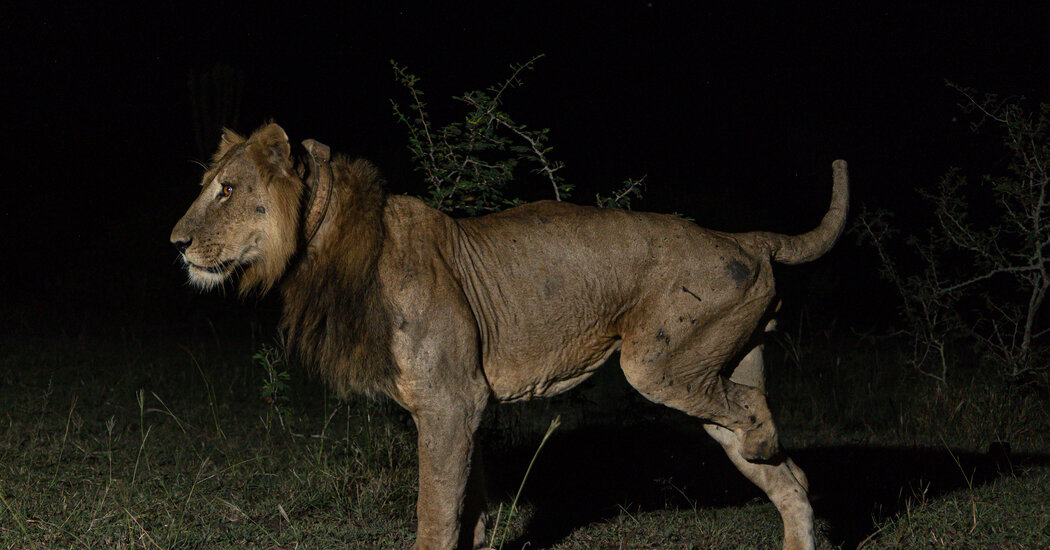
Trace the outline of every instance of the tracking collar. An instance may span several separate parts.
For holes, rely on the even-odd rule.
[[[331,198],[333,176],[330,161],[330,147],[313,139],[308,139],[302,142],[310,156],[311,167],[308,182],[310,189],[310,197],[304,210],[305,214],[302,224],[302,234],[304,238],[304,245],[309,243],[316,234],[327,212]]]

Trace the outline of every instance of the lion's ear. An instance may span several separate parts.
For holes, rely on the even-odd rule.
[[[252,134],[249,140],[255,159],[262,164],[268,164],[282,169],[286,171],[291,168],[291,150],[288,136],[282,128],[275,123],[271,122]]]
[[[233,146],[244,142],[245,138],[228,128],[223,128],[222,132],[216,153],[212,157],[213,164],[222,159]]]

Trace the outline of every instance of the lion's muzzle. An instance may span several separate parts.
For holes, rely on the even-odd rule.
[[[184,254],[187,249],[188,249],[192,242],[192,238],[189,240],[177,240],[173,237],[171,241],[173,245],[180,254]]]

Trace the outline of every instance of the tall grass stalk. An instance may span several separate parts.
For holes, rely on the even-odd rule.
[[[500,537],[498,548],[502,550],[510,523],[514,516],[519,499],[526,481],[538,455],[549,438],[560,425],[560,414],[552,420],[549,426],[532,457],[509,509],[506,520],[506,525],[502,533],[499,533],[499,525],[502,513],[502,506],[497,514],[496,522],[493,527],[493,533],[490,545],[494,546],[495,542],[496,536]]]
[[[221,426],[217,409],[215,394],[213,388],[203,370],[199,362],[193,354],[188,348],[183,347],[191,359],[202,379],[207,393],[209,407],[217,433],[221,439],[226,440],[226,436]]]
[[[152,425],[147,428],[141,437],[139,449],[136,455],[136,459],[134,464],[131,482],[131,486],[135,484],[137,477],[137,472],[142,454],[144,450],[146,441],[152,428]],[[146,461],[147,468],[149,468],[149,460]]]
[[[163,547],[154,540],[150,534],[141,524],[135,516],[126,508],[122,506],[122,509],[125,513],[130,523],[133,522],[145,538],[153,546],[159,549],[163,549]],[[131,528],[129,524],[129,535],[131,532]]]
[[[50,484],[53,486],[58,479],[59,469],[62,462],[64,451],[68,438],[69,428],[78,398],[76,394],[74,394],[71,399],[71,404],[68,412],[58,458],[55,462],[55,473]]]
[[[178,539],[189,504],[198,486],[202,481],[202,475],[205,469],[210,463],[210,458],[204,458],[201,462],[196,473],[192,484],[184,501],[179,514],[178,520],[171,523],[168,530],[167,539],[171,540],[170,548],[178,546]],[[173,531],[175,539],[172,539]]]
[[[970,503],[972,522],[969,533],[972,533],[977,527],[977,506],[976,499],[974,495],[974,473],[968,474],[957,456],[951,449],[942,434],[941,439],[942,443],[956,465],[968,487],[967,496],[969,497]]]
[[[194,443],[193,445],[193,438],[186,429],[186,426],[180,418],[176,416],[157,394],[156,392],[151,392],[154,398],[160,403],[164,410],[154,408],[146,409],[146,412],[158,412],[166,414],[173,419],[180,430],[190,441],[189,447],[199,460],[203,460],[204,457],[202,456],[200,451]]]
[[[238,513],[256,527],[268,538],[276,545],[280,545],[280,541],[271,533],[272,532],[245,512],[242,508],[231,502],[220,497],[216,497],[215,501],[220,503],[226,506],[230,509]]]
[[[115,415],[111,415],[110,418],[106,421],[105,425],[107,432],[107,454],[108,472],[107,485],[113,482],[113,444],[112,446],[113,432],[115,427],[116,421]]]
[[[137,472],[141,457],[144,451],[146,440],[152,428],[152,425],[144,429],[145,423],[144,419],[145,409],[145,392],[143,388],[139,388],[136,392],[136,400],[139,410],[140,424],[139,422],[140,440],[140,445],[136,455],[131,482],[133,486],[137,478]],[[147,459],[146,463],[147,469],[150,467]]]
[[[36,547],[35,543],[30,539],[24,522],[20,514],[8,502],[6,498],[4,498],[4,492],[2,487],[0,487],[0,501],[14,520],[23,536],[28,540],[33,548]]]
[[[163,408],[163,410],[151,408],[146,411],[149,412],[161,412],[166,414],[173,419],[180,430],[184,435],[189,436],[189,434],[181,420],[176,416],[159,396],[155,392],[151,392],[155,399],[160,403]]]

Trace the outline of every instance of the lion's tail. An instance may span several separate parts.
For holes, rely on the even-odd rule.
[[[844,230],[848,209],[848,180],[847,163],[843,160],[837,160],[832,163],[833,175],[833,187],[830,207],[817,228],[799,235],[786,235],[768,232],[756,232],[751,234],[760,245],[764,245],[769,251],[773,260],[779,263],[793,265],[812,261],[818,259],[830,250]]]

